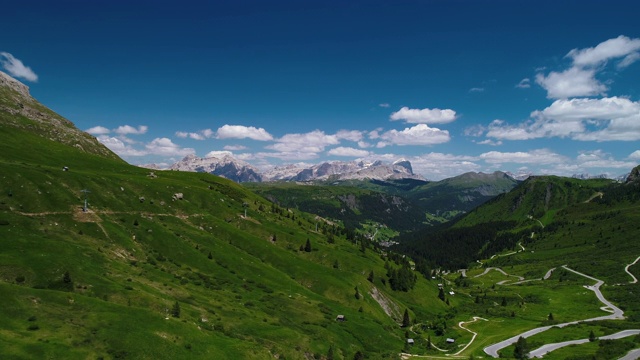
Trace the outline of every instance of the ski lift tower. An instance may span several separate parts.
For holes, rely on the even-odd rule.
[[[91,192],[90,191],[86,189],[80,190],[85,194],[84,203],[83,212],[87,212],[88,206],[87,197],[87,193]]]
[[[248,217],[247,216],[247,209],[249,205],[247,202],[243,202],[242,207],[243,205],[244,211],[244,218]]]

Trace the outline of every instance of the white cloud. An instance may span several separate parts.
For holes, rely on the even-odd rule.
[[[174,134],[180,138],[188,138],[196,140],[204,140],[208,138],[211,138],[215,133],[210,129],[204,129],[206,130],[201,130],[197,132],[186,132],[178,131]]]
[[[445,130],[441,130],[437,128],[432,128],[425,124],[419,124],[401,131],[393,130],[387,131],[379,136],[380,140],[377,145],[378,148],[384,147],[388,145],[433,145],[448,142],[450,138],[449,132]]]
[[[524,88],[522,89],[530,88],[531,86],[530,79],[528,78],[524,78],[514,87],[519,88]]]
[[[120,135],[138,135],[145,134],[148,130],[148,126],[142,125],[137,128],[133,127],[129,125],[123,125],[125,126],[120,126],[114,130],[114,132]]]
[[[108,128],[100,126],[96,126],[86,130],[87,133],[94,135],[105,135],[110,133],[110,131]]]
[[[105,135],[101,135],[97,137],[98,141],[104,145],[118,155],[123,157],[132,156],[142,156],[147,155],[147,152],[142,150],[138,150],[129,145],[125,144],[121,139],[114,137],[110,137]]]
[[[357,149],[349,147],[338,147],[328,151],[328,155],[336,156],[357,157],[364,157],[370,155],[369,151]]]
[[[567,162],[567,159],[563,156],[555,153],[548,149],[539,149],[526,152],[502,152],[494,151],[483,153],[478,157],[488,163],[496,164],[509,163],[532,164],[555,164]]]
[[[24,79],[28,81],[34,82],[38,82],[38,75],[33,72],[31,68],[24,65],[21,60],[17,59],[11,54],[7,52],[0,52],[0,64],[11,76]]]
[[[371,144],[367,142],[363,141],[358,141],[357,143],[360,148],[366,148],[371,147]]]
[[[546,76],[541,73],[536,75],[536,82],[547,91],[547,97],[551,99],[557,99],[584,96],[595,96],[604,94],[608,89],[605,85],[599,82],[595,77],[596,69],[585,69],[573,67],[562,72],[551,72]]]
[[[390,120],[394,121],[399,120],[403,120],[408,123],[419,124],[440,124],[449,123],[455,121],[457,117],[455,111],[450,109],[440,109],[436,108],[432,109],[427,108],[423,109],[410,109],[407,107],[403,107],[399,110],[391,114]]]
[[[414,172],[422,175],[426,178],[433,180],[439,180],[459,175],[463,173],[480,170],[481,166],[476,163],[477,159],[473,157],[464,155],[457,155],[432,152],[416,156],[402,156],[390,154],[382,157],[388,161],[393,161],[399,158],[405,158],[410,161]]]
[[[612,97],[599,99],[580,98],[565,100],[557,100],[544,110],[532,112],[530,120],[516,126],[505,125],[503,120],[494,120],[489,126],[487,137],[509,140],[523,140],[547,137],[568,137],[575,140],[590,141],[629,141],[640,140],[640,103],[632,101],[626,98]]]
[[[363,139],[364,133],[363,131],[353,130],[340,130],[335,134],[338,139],[342,139],[351,141],[356,142],[360,141]]]
[[[483,145],[498,146],[502,145],[504,143],[501,141],[496,141],[489,139],[488,139],[481,141],[477,142],[477,144]]]
[[[390,106],[390,104],[388,103],[381,103],[377,106],[385,108],[389,108]]]
[[[601,150],[593,150],[591,151],[585,151],[580,153],[576,159],[577,165],[580,169],[592,169],[596,168],[601,169],[630,169],[637,165],[632,161],[620,161],[615,159],[609,154]]]
[[[236,151],[243,150],[247,149],[247,147],[242,145],[227,145],[223,147],[225,151],[226,150],[231,151]]]
[[[640,59],[640,53],[636,52],[628,55],[621,61],[617,64],[618,69],[622,69],[627,67],[633,63]]]
[[[628,156],[629,159],[636,160],[640,160],[640,150],[636,150]]]
[[[572,59],[572,67],[562,72],[550,72],[547,76],[539,72],[536,76],[536,82],[546,90],[548,98],[557,99],[575,97],[604,95],[608,88],[596,78],[596,73],[603,70],[606,63],[611,60],[621,58],[617,65],[618,70],[624,68],[640,59],[640,39],[632,39],[622,35],[618,37],[607,40],[594,47],[582,49],[573,49],[565,56]]]
[[[566,56],[573,59],[574,65],[586,67],[587,66],[597,66],[611,59],[623,57],[627,57],[630,55],[637,54],[640,49],[640,39],[631,39],[625,36],[621,35],[619,37],[607,40],[594,47],[583,49],[572,49]]]
[[[247,138],[259,141],[268,141],[273,140],[273,136],[267,132],[264,128],[258,128],[251,126],[234,125],[230,125],[226,124],[217,130],[217,138],[220,139],[229,139],[227,138],[242,139]]]
[[[233,153],[230,151],[211,151],[204,156],[205,158],[216,157],[233,156]]]
[[[313,152],[297,152],[260,152],[255,154],[255,158],[275,158],[286,161],[301,160],[310,160],[318,158],[317,153]]]
[[[165,156],[184,156],[195,153],[195,150],[191,148],[182,148],[178,145],[173,143],[169,138],[156,138],[149,143],[145,145],[145,147],[147,154]]]
[[[485,88],[476,87],[469,89],[469,92],[473,93],[484,92],[485,90]]]
[[[280,152],[285,153],[316,154],[323,151],[326,146],[339,144],[339,140],[337,135],[326,135],[323,131],[317,130],[311,131],[313,132],[298,134],[287,134],[276,140],[275,144],[267,146],[266,148]],[[306,160],[308,155],[303,155]]]

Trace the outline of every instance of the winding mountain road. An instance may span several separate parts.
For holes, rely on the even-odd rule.
[[[600,308],[612,314],[593,318],[569,322],[555,325],[536,328],[525,332],[498,343],[492,345],[485,348],[483,352],[497,359],[499,356],[498,352],[516,342],[519,337],[527,338],[550,329],[552,327],[557,327],[562,328],[566,326],[576,324],[582,322],[587,322],[603,320],[615,320],[624,319],[623,311],[604,298],[600,290],[600,286],[605,283],[603,281],[592,277],[569,268],[565,265],[561,266],[567,270],[597,282],[595,285],[588,286],[584,286],[585,288],[594,292],[599,300],[606,305]]]
[[[557,343],[546,344],[537,349],[534,350],[529,353],[529,358],[541,358],[545,355],[550,352],[570,345],[574,345],[588,343],[590,339],[586,338],[587,339],[581,339],[568,341]],[[599,340],[611,340],[620,339],[626,337],[640,334],[640,330],[624,330],[617,333],[600,337]],[[631,359],[637,359],[632,357]]]
[[[634,265],[639,261],[640,261],[640,256],[638,256],[635,260],[635,261],[627,265],[624,270],[628,274],[634,279],[628,283],[633,284],[634,284],[638,282],[638,280],[629,270],[630,267]]]

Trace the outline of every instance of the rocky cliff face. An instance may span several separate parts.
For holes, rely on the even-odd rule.
[[[294,176],[285,180],[304,181],[311,181],[318,180],[322,181],[355,180],[363,180],[368,179],[379,180],[402,179],[407,178],[424,180],[422,176],[414,174],[409,161],[404,160],[391,164],[385,164],[380,161],[370,162],[361,161],[359,162],[327,162],[302,169]]]
[[[172,165],[169,169],[173,170],[199,172],[204,172],[224,177],[236,182],[261,182],[263,177],[259,174],[259,170],[247,163],[234,158],[229,154],[221,154],[221,155],[202,158],[192,155],[188,155],[180,161]]]

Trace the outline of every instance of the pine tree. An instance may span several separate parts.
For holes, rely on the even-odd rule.
[[[554,319],[553,314],[551,313],[549,313],[548,318],[549,321],[553,321]]]
[[[403,315],[402,326],[403,327],[409,327],[411,322],[409,314],[407,309],[405,309],[405,311]]]
[[[368,281],[372,283],[374,282],[374,274],[373,270],[371,270],[367,278]]]
[[[597,337],[596,337],[594,332],[592,331],[594,330],[591,330],[589,336],[589,341],[592,342],[596,341],[597,339]]]
[[[211,252],[209,252],[208,257],[208,259],[213,259],[213,257]]]
[[[311,252],[312,248],[311,247],[310,241],[307,237],[306,243],[304,247],[304,251],[307,252]]]
[[[361,351],[357,351],[354,355],[354,360],[364,360],[364,356]]]
[[[74,287],[72,278],[71,277],[69,272],[67,270],[63,275],[63,287],[68,291],[73,291],[73,287]]]
[[[181,312],[179,303],[176,301],[173,306],[172,309],[171,313],[173,317],[178,318],[180,317],[180,312]]]
[[[529,351],[527,343],[525,338],[521,337],[519,337],[515,345],[514,353],[514,357],[521,360],[524,359],[528,359],[529,353]]]
[[[355,288],[355,293],[354,295],[357,300],[358,300],[362,297],[361,296],[359,292],[357,285]]]
[[[441,287],[439,290],[438,298],[443,301],[445,301],[445,298],[444,289]]]

